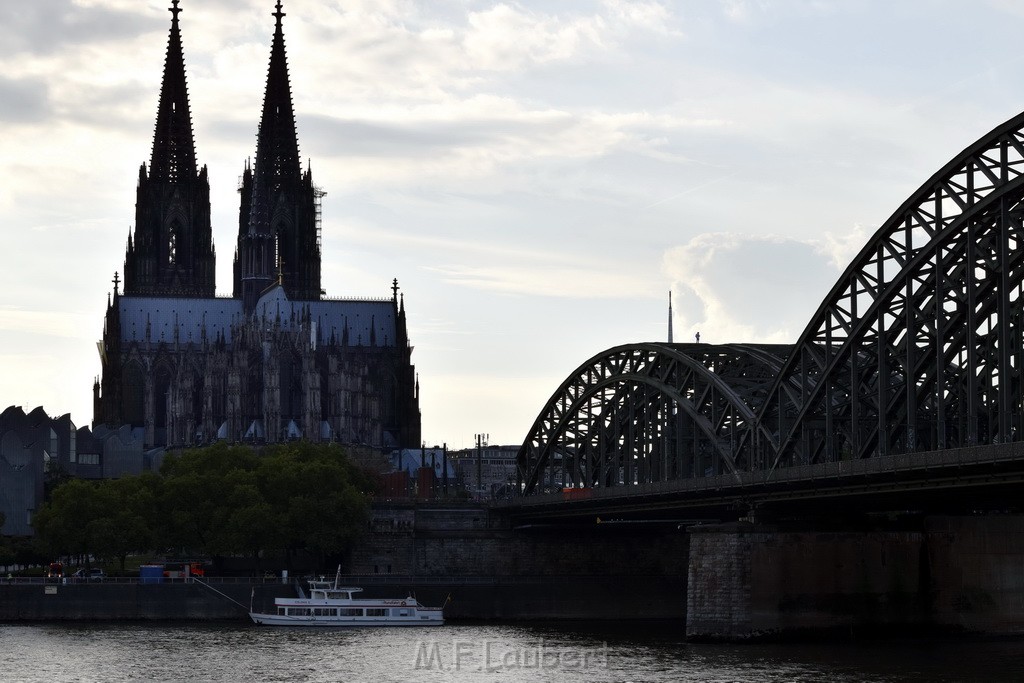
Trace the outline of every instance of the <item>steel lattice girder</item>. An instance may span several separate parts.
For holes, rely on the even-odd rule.
[[[857,458],[1021,438],[1020,382],[1021,352],[1021,202],[1024,192],[1024,115],[1005,123],[957,157],[925,184],[884,224],[854,260],[814,316],[776,379],[776,384],[758,418],[778,439],[759,443],[759,460],[772,468],[848,457]],[[799,382],[800,393],[780,389]]]
[[[756,407],[762,402],[790,347],[692,344],[637,344],[615,347],[585,362],[559,387],[537,419],[519,454],[519,480],[526,490],[611,486],[703,475],[704,471],[731,472],[751,467],[749,440],[741,436],[756,428]]]
[[[993,130],[938,171],[881,226],[835,284],[793,347],[640,344],[618,347],[594,357],[567,379],[541,412],[519,454],[519,477],[524,493],[559,487],[607,486],[742,470],[770,472],[779,467],[1022,439],[1024,430],[1021,368],[1024,363],[1024,120],[1023,113]]]

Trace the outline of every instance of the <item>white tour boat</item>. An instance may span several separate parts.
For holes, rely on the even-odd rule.
[[[276,613],[260,613],[250,610],[249,615],[256,624],[282,626],[431,626],[444,624],[443,607],[424,607],[412,596],[402,599],[358,599],[353,597],[354,593],[362,592],[362,588],[339,586],[340,568],[333,581],[322,578],[309,580],[309,597],[285,598],[274,598]]]

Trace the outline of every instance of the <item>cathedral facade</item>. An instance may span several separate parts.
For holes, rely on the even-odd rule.
[[[282,7],[279,0],[254,163],[245,165],[240,187],[241,203],[233,266],[233,296],[215,296],[215,261],[207,169],[197,164],[179,21],[179,0],[172,0],[172,18],[150,163],[140,166],[135,221],[125,252],[123,291],[117,273],[106,313],[100,351],[103,372],[94,385],[94,426],[132,426],[147,447],[198,445],[216,440],[273,442],[291,439],[328,440],[386,448],[420,446],[419,388],[411,358],[403,300],[394,281],[390,296],[378,299],[325,299],[321,284],[320,195],[309,169],[302,170],[285,50]]]

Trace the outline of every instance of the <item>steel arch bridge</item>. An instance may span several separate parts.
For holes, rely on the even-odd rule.
[[[560,386],[537,417],[518,455],[519,490],[526,495],[551,491],[620,486],[712,476],[762,473],[767,480],[781,468],[1024,440],[1024,412],[1021,369],[1024,362],[1024,122],[1022,113],[993,130],[946,164],[895,211],[877,231],[837,281],[794,345],[635,344],[615,347],[586,361]]]

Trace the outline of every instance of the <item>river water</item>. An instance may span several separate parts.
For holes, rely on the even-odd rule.
[[[0,681],[55,682],[187,681],[402,682],[606,682],[662,683],[682,681],[706,682],[835,681],[1024,681],[1024,641],[882,641],[834,644],[710,645],[683,643],[680,626],[598,626],[450,625],[434,628],[320,629],[274,628],[229,624],[0,624]]]

